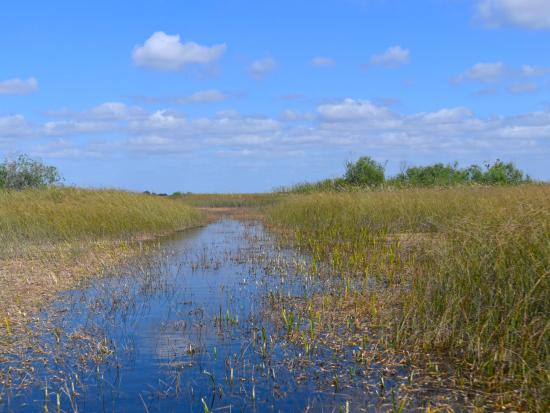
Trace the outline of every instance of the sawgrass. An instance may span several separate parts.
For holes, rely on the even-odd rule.
[[[502,402],[525,406],[533,411],[544,411],[550,403],[550,185],[529,184],[515,187],[462,187],[431,189],[385,190],[351,193],[293,196],[267,209],[270,224],[288,229],[295,243],[311,253],[315,269],[318,262],[328,264],[337,274],[372,277],[398,295],[380,312],[385,314],[387,342],[397,347],[424,353],[438,353],[454,364],[454,374],[460,379],[470,377],[469,382],[481,382],[486,390],[498,396]]]
[[[113,190],[90,190],[74,188],[50,188],[19,191],[0,191],[0,250],[8,248],[19,248],[27,244],[42,244],[80,240],[115,239],[130,239],[141,236],[148,236],[185,228],[199,224],[202,220],[202,214],[190,207],[166,198]]]
[[[273,193],[250,193],[240,194],[236,193],[234,194],[184,194],[171,196],[171,198],[190,206],[208,208],[230,208],[253,207],[263,207],[274,204],[285,197],[285,194]]]
[[[202,213],[190,207],[166,198],[113,190],[89,190],[73,188],[43,188],[18,191],[0,190],[0,304],[0,353],[12,351],[16,347],[26,347],[17,340],[26,338],[26,324],[30,316],[56,297],[56,293],[76,287],[89,278],[101,276],[108,268],[115,266],[146,250],[139,241],[202,224],[206,220]]]

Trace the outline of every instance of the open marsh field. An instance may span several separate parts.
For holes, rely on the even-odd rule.
[[[216,412],[381,413],[550,413],[550,0],[292,0],[32,1],[2,1],[0,25],[0,413]]]
[[[8,227],[10,214],[3,215],[6,228],[25,228],[32,236],[12,230],[11,245],[24,245],[26,249],[5,249],[3,261],[21,259],[18,276],[1,280],[7,287],[17,278],[30,288],[42,285],[29,306],[22,289],[1,293],[10,312],[3,316],[0,362],[0,411],[89,411],[200,412],[231,411],[423,412],[446,411],[545,411],[549,402],[549,321],[550,191],[548,186],[531,184],[513,187],[468,187],[363,191],[301,195],[259,196],[239,196],[246,204],[228,209],[227,198],[208,196],[197,202],[210,217],[177,199],[112,192],[63,191],[7,194],[5,199],[37,199],[37,207]],[[85,227],[94,216],[94,199],[102,205],[104,229],[94,233]],[[30,218],[34,212],[46,218],[54,210],[65,211],[65,223]],[[95,261],[89,261],[81,250],[93,246]],[[2,266],[2,273],[16,274],[11,267]],[[72,261],[62,257],[68,247]],[[69,280],[55,283],[51,275]],[[49,260],[32,261],[46,253]],[[62,262],[52,268],[55,256]],[[83,214],[70,215],[77,207]]]

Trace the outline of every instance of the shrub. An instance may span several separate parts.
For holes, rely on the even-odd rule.
[[[505,163],[497,159],[493,165],[487,164],[487,171],[483,175],[483,182],[491,184],[516,184],[528,181],[530,181],[529,176],[524,176],[523,172],[515,167],[515,165],[511,162]]]
[[[399,185],[403,184],[411,186],[446,186],[458,184],[472,184],[470,183],[511,185],[530,181],[529,177],[525,176],[523,172],[515,167],[513,163],[505,163],[497,159],[493,164],[487,163],[484,172],[480,166],[473,164],[466,168],[459,168],[458,163],[450,164],[437,163],[432,165],[410,167],[405,170],[392,179],[391,183]]]
[[[0,188],[13,189],[17,189],[36,188],[48,186],[61,182],[61,176],[55,166],[48,166],[39,161],[32,159],[25,155],[21,155],[13,160],[7,160],[2,164],[0,164]]]
[[[346,166],[345,180],[352,185],[361,185],[376,186],[382,184],[385,178],[384,173],[384,166],[367,156],[365,156],[358,159],[355,163],[349,161]]]
[[[409,167],[394,178],[394,181],[398,183],[405,183],[414,186],[443,186],[455,184],[465,183],[469,181],[469,171],[465,170],[459,169],[457,163],[452,165],[450,164],[437,163],[433,165]],[[472,174],[476,171],[472,170]]]

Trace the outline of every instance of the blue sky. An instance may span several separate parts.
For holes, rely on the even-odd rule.
[[[404,165],[459,161],[463,165],[499,159],[510,160],[536,178],[550,181],[550,5],[548,0],[448,0],[230,1],[49,1],[3,2],[0,15],[0,157],[10,157],[23,152],[59,167],[68,184],[158,191],[229,192],[267,191],[277,186],[341,175],[345,162],[366,154],[387,165],[387,174],[394,174]]]

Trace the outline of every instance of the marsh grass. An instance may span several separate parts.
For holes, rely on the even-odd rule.
[[[74,188],[50,188],[19,191],[0,191],[0,244],[5,248],[16,245],[19,249],[22,244],[33,244],[57,242],[68,242],[77,240],[118,239],[128,239],[143,235],[150,235],[190,227],[201,222],[201,213],[188,206],[160,197],[154,197],[128,192],[112,190],[89,190]]]
[[[263,207],[274,204],[285,197],[285,194],[277,193],[246,193],[240,194],[237,193],[233,194],[184,194],[172,196],[170,197],[180,202],[194,207],[213,208],[231,208],[254,207]]]
[[[320,194],[292,197],[267,209],[268,221],[274,226],[286,228],[293,242],[311,253],[313,273],[322,263],[337,275],[371,277],[387,291],[378,298],[379,313],[386,327],[384,341],[397,349],[413,350],[420,354],[436,353],[444,356],[453,366],[455,377],[469,377],[469,383],[480,383],[502,405],[524,406],[534,411],[544,411],[550,400],[550,186],[533,184],[514,187],[461,187],[442,189],[379,190],[360,193]]]
[[[0,352],[17,344],[16,338],[10,339],[11,335],[25,330],[25,325],[34,312],[54,297],[57,292],[72,288],[88,278],[100,275],[107,269],[120,263],[145,249],[139,241],[202,224],[205,218],[200,211],[169,199],[113,190],[89,190],[73,188],[45,188],[16,191],[0,191],[0,303]]]

